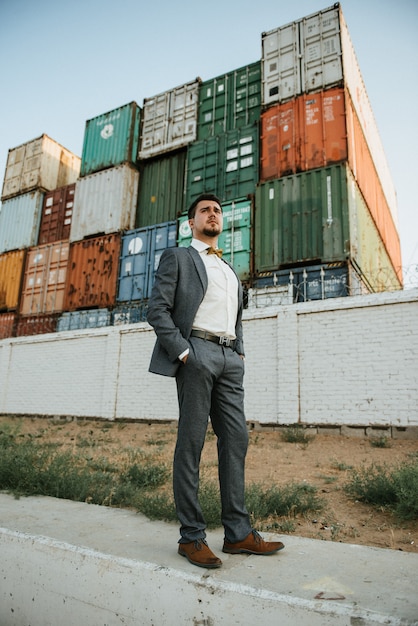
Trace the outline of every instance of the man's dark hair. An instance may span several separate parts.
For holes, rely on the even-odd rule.
[[[222,211],[222,205],[220,200],[215,194],[209,193],[204,193],[200,195],[193,201],[188,210],[188,219],[193,219],[195,215],[197,204],[202,201],[206,200],[218,203]]]

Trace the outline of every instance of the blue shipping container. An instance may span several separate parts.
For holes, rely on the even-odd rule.
[[[172,221],[126,232],[122,237],[120,265],[118,281],[118,291],[116,301],[121,302],[127,302],[147,299],[150,295],[154,281],[155,273],[158,267],[161,255],[166,248],[176,246],[177,227],[176,222]]]

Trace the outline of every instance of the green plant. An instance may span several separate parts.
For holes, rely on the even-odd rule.
[[[395,467],[389,467],[374,464],[368,467],[363,466],[358,470],[354,470],[349,481],[345,486],[346,493],[357,499],[374,505],[388,507],[402,520],[418,519],[418,460]]]
[[[370,439],[370,444],[372,447],[381,448],[390,448],[392,444],[388,437],[384,436],[380,436],[380,437]]]
[[[298,424],[284,429],[281,434],[283,440],[289,443],[298,443],[306,445],[310,443],[314,437],[313,435],[309,435],[306,428]]]

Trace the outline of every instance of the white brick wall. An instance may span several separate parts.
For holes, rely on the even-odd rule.
[[[244,333],[246,352],[246,415],[248,421],[264,424],[291,424],[299,422],[320,425],[386,426],[418,426],[418,290],[407,291],[280,306],[257,307],[256,298],[250,299],[251,307],[244,314]],[[132,325],[75,331],[0,340],[0,413],[87,417],[111,419],[176,420],[178,413],[174,379],[148,374],[148,364],[154,341],[154,333],[146,323]]]

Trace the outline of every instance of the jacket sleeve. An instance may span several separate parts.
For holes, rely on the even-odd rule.
[[[180,354],[189,347],[188,341],[183,336],[173,317],[179,273],[178,257],[173,248],[167,248],[162,255],[160,261],[151,295],[148,303],[147,318],[148,323],[153,327],[159,341],[171,361],[175,362]]]

